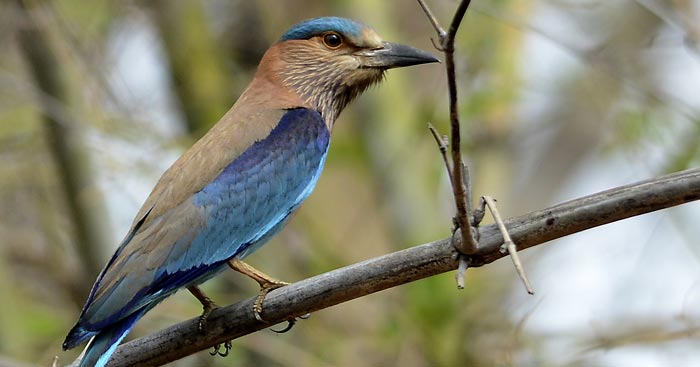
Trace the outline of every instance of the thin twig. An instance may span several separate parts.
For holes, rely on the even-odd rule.
[[[447,142],[447,137],[440,135],[434,126],[429,122],[428,124],[428,128],[435,140],[437,144],[447,171],[449,178],[451,184],[453,182],[452,175],[452,170],[447,154],[448,143]]]
[[[429,121],[428,127],[436,142],[440,151],[444,163],[451,183],[454,182],[452,178],[452,171],[449,160],[447,155],[448,139],[446,136],[441,136],[433,125]],[[459,263],[455,278],[458,289],[465,289],[465,280],[466,272],[468,269],[468,259],[465,255],[457,253]],[[465,165],[465,176],[464,180],[467,184],[467,189],[471,189],[471,184],[468,171]],[[451,239],[451,243],[455,246],[454,237],[455,239],[455,233],[458,226],[457,224],[453,231]],[[478,223],[475,218],[474,223],[474,227]],[[471,197],[471,190],[469,193],[469,197]],[[467,205],[471,204],[468,200]],[[469,212],[471,212],[471,208],[469,208]]]
[[[419,4],[428,18],[437,34],[438,34],[438,37],[440,45],[433,45],[440,51],[444,51],[442,48],[442,44],[443,40],[447,37],[447,33],[440,25],[436,18],[428,7],[423,0],[417,0]]]
[[[524,284],[526,291],[530,294],[534,294],[534,292],[528,278],[525,273],[521,262],[517,253],[517,249],[508,232],[497,208],[495,200],[489,196],[482,196],[481,200],[489,209],[500,232],[504,240],[500,250],[503,254],[507,252],[510,256],[515,267],[516,271]]]
[[[465,289],[465,282],[466,272],[468,269],[468,260],[463,254],[458,254],[459,260],[457,271],[455,277],[457,284],[458,289]]]

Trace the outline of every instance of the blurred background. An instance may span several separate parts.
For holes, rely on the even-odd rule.
[[[249,82],[261,55],[292,23],[322,14],[350,17],[372,25],[385,39],[432,50],[433,30],[415,1],[322,0],[254,1],[209,0],[151,1],[0,1],[0,363],[4,366],[48,366],[57,354],[65,365],[80,351],[60,351],[62,340],[75,321],[95,277],[124,236],[137,210],[163,171],[225,112]],[[700,165],[700,1],[475,0],[458,35],[457,62],[466,155],[475,179],[475,194],[496,196],[506,218],[612,187]],[[236,340],[229,358],[210,357],[205,351],[172,364],[178,366],[700,366],[700,224],[700,204],[693,203],[572,235],[521,254],[537,294],[527,297],[508,259],[468,272],[466,290],[456,291],[452,274],[445,274],[365,297],[316,313],[284,335],[264,331]],[[383,85],[364,94],[340,116],[326,167],[314,193],[281,234],[248,260],[252,265],[286,281],[295,281],[362,260],[448,236],[454,209],[441,158],[426,125],[429,120],[443,133],[449,132],[445,76],[441,64],[390,71]],[[128,338],[136,338],[200,314],[200,304],[184,291],[169,298],[140,321]],[[258,291],[255,283],[230,271],[203,286],[221,306],[250,297]],[[446,27],[457,4],[456,0],[433,0],[428,3]]]

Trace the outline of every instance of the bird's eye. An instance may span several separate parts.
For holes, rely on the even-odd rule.
[[[323,37],[323,42],[325,46],[332,49],[336,49],[341,46],[343,42],[342,38],[339,34],[334,32],[326,33]]]

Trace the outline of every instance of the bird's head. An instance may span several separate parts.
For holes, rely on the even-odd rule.
[[[385,69],[435,62],[440,61],[430,54],[412,47],[383,41],[374,30],[367,26],[348,19],[336,17],[324,17],[304,21],[292,26],[266,54],[261,63],[262,68],[264,64],[269,72],[273,72],[282,84],[296,93],[311,107],[321,112],[329,127],[344,107],[354,98],[372,85],[382,80]]]

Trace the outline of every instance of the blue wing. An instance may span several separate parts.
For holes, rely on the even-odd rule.
[[[223,169],[217,177],[193,196],[156,218],[143,230],[137,224],[98,278],[77,324],[67,338],[63,348],[71,348],[103,329],[146,307],[151,307],[180,288],[200,283],[210,278],[225,267],[225,262],[234,257],[243,257],[253,252],[279,230],[291,214],[312,191],[323,167],[330,140],[330,133],[320,114],[313,110],[299,108],[286,111],[267,137],[256,142]]]

